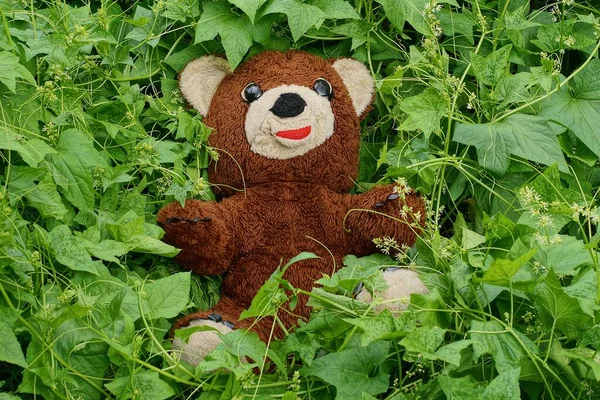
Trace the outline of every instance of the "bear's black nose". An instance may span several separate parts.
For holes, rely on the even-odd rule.
[[[273,106],[270,110],[272,112],[277,116],[286,118],[290,117],[294,117],[300,115],[303,111],[306,106],[306,103],[303,98],[299,95],[295,93],[283,93],[278,98]]]

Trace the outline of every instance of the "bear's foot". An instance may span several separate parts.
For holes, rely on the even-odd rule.
[[[381,303],[374,306],[374,310],[379,312],[385,309],[392,311],[402,311],[406,310],[410,302],[410,295],[414,293],[421,294],[426,294],[428,289],[419,278],[416,272],[408,269],[394,268],[389,268],[383,272],[383,277],[389,287],[380,294]],[[355,290],[357,300],[368,303],[372,303],[372,295],[360,284]]]
[[[194,366],[198,365],[200,362],[222,342],[217,333],[225,334],[231,332],[234,328],[234,324],[228,321],[223,321],[221,315],[217,314],[209,314],[206,319],[196,319],[191,321],[186,327],[203,326],[207,326],[216,329],[196,332],[191,335],[187,342],[179,338],[174,338],[172,345],[175,354],[179,354],[180,360],[184,361]]]

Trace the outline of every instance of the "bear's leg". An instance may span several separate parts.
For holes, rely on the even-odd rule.
[[[418,276],[416,272],[408,269],[396,268],[388,268],[383,273],[383,277],[389,287],[380,294],[382,303],[375,306],[373,310],[380,311],[386,309],[393,311],[401,311],[406,310],[410,301],[410,295],[414,293],[421,294],[426,294],[428,290]],[[370,303],[372,300],[372,295],[364,288],[359,285],[357,292],[356,299],[363,302]]]
[[[246,328],[250,325],[250,321],[238,321],[238,318],[243,309],[239,306],[230,298],[224,297],[211,309],[207,311],[203,311],[188,315],[178,320],[173,327],[172,330],[196,326],[209,326],[216,329],[196,332],[191,335],[187,342],[179,338],[174,338],[173,343],[173,349],[180,354],[180,359],[196,366],[207,354],[214,350],[221,341],[217,333],[225,334],[237,328]]]

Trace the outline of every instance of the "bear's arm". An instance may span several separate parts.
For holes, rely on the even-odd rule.
[[[392,185],[377,186],[368,192],[356,195],[346,195],[346,202],[347,208],[345,218],[344,228],[346,233],[348,254],[360,256],[371,254],[377,251],[372,239],[386,237],[393,238],[399,246],[405,245],[412,246],[421,230],[425,220],[425,206],[422,198],[413,194],[402,195],[395,192],[393,183]]]
[[[170,204],[159,211],[157,218],[157,222],[165,232],[164,241],[181,249],[175,260],[185,268],[202,275],[218,275],[223,274],[238,255],[239,251],[236,229],[239,220],[236,216],[239,210],[234,199],[225,199],[222,203],[193,200],[187,200],[184,208],[176,202]]]

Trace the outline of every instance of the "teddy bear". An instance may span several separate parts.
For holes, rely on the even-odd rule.
[[[184,206],[173,202],[159,211],[157,221],[166,233],[163,240],[181,249],[175,260],[185,268],[202,275],[223,275],[220,300],[212,309],[188,315],[175,322],[174,329],[205,324],[213,329],[196,331],[187,342],[176,338],[172,346],[181,352],[181,360],[196,365],[221,342],[218,333],[227,333],[234,329],[252,329],[264,340],[285,335],[271,317],[239,319],[240,314],[249,306],[260,288],[276,269],[301,252],[310,252],[320,257],[296,262],[286,270],[284,277],[294,287],[310,291],[324,274],[331,275],[342,266],[343,257],[350,254],[364,256],[377,251],[373,238],[391,237],[399,244],[413,245],[424,221],[425,213],[423,199],[413,193],[398,193],[393,185],[382,185],[360,194],[349,194],[357,179],[360,141],[360,122],[369,112],[375,89],[373,76],[363,63],[351,58],[328,60],[307,52],[294,50],[285,52],[265,51],[254,56],[233,71],[226,59],[210,55],[189,62],[179,75],[180,91],[189,104],[203,116],[203,122],[213,130],[207,143],[219,153],[219,158],[209,166],[209,180],[219,201],[187,200]],[[425,293],[427,289],[413,270],[398,269],[384,272],[384,278],[389,286],[384,295],[390,298],[406,298],[412,293]],[[299,319],[307,320],[311,311],[306,296],[300,296],[293,311],[285,304],[278,316],[288,330],[296,326]],[[369,293],[358,294],[365,300]]]

